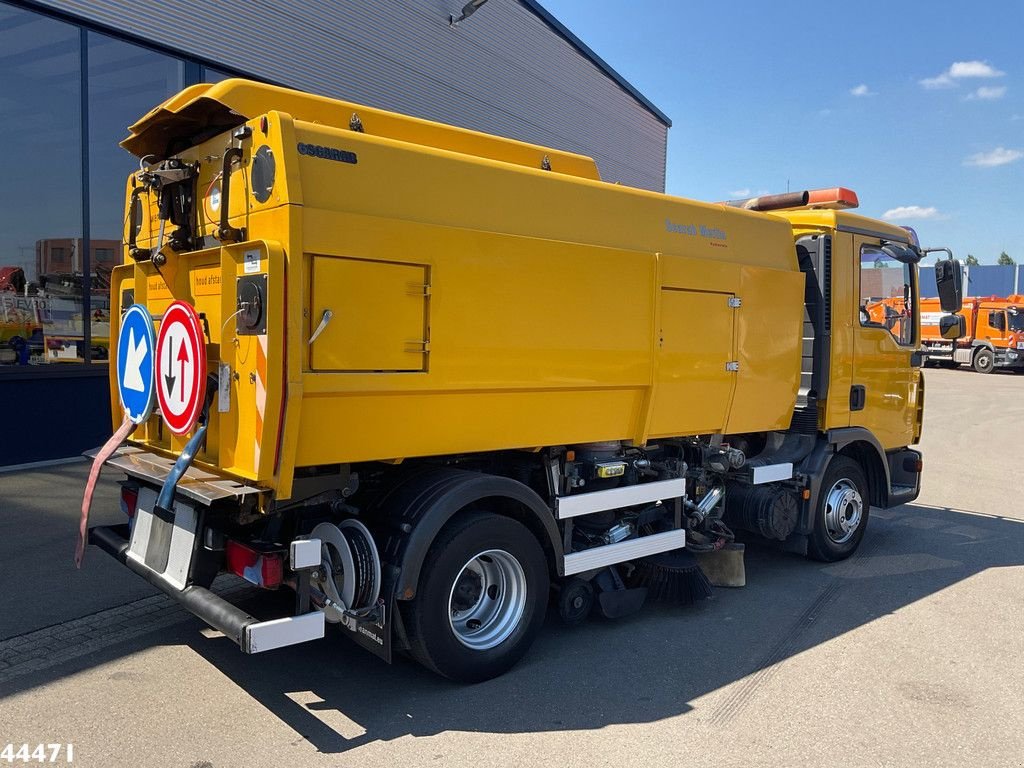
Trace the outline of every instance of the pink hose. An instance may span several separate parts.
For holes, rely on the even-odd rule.
[[[87,541],[89,516],[94,492],[103,465],[115,451],[134,430],[136,426],[126,415],[121,425],[96,455],[91,468],[82,503],[79,532],[75,555],[76,567],[80,569],[84,556]]]

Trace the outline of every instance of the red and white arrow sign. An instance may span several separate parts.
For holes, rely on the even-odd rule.
[[[156,348],[157,370],[157,396],[163,419],[174,434],[184,434],[191,430],[201,413],[206,385],[206,364],[205,341],[199,316],[191,305],[176,300],[166,309],[160,326]]]

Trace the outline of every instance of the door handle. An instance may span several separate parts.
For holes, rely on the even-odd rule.
[[[325,309],[318,325],[311,335],[308,341],[308,345],[312,345],[317,338],[323,333],[333,316],[333,312],[329,309]]]
[[[859,411],[864,409],[866,402],[866,389],[864,385],[852,385],[850,391],[850,411]]]

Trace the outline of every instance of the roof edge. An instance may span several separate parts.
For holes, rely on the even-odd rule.
[[[540,4],[537,0],[519,0],[560,35],[581,52],[654,115],[667,127],[672,127],[672,120],[609,64]]]

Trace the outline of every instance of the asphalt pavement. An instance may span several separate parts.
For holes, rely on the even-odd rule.
[[[254,656],[246,656],[98,550],[90,549],[81,572],[72,563],[78,508],[87,468],[84,463],[0,475],[0,744],[74,743],[75,765],[213,767],[511,765],[578,766],[1024,766],[1024,509],[1019,492],[1019,431],[1024,419],[1023,376],[928,369],[925,435],[925,484],[919,501],[893,510],[873,510],[866,538],[856,557],[829,566],[763,547],[747,547],[747,588],[716,590],[713,600],[687,608],[653,604],[631,618],[566,629],[553,614],[526,660],[500,679],[469,687],[448,683],[402,658],[390,667],[340,637]],[[118,521],[116,476],[102,481],[93,514],[96,522]],[[220,584],[240,601],[265,599],[226,581]]]

